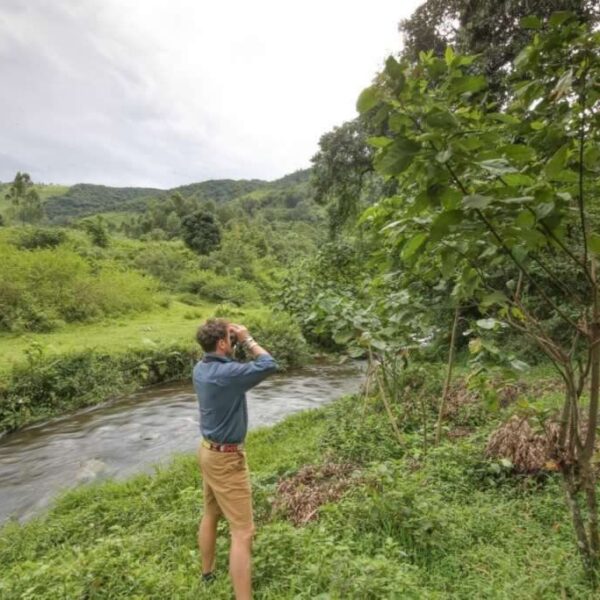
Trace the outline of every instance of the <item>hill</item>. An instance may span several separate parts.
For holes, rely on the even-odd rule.
[[[179,193],[184,197],[204,201],[212,201],[216,203],[227,202],[259,192],[263,195],[292,188],[297,192],[298,186],[308,183],[310,171],[304,170],[286,176],[280,179],[270,182],[255,179],[249,180],[212,180],[180,186],[166,190],[154,188],[120,187],[86,184],[77,184],[48,199],[45,205],[47,215],[50,222],[59,223],[99,213],[116,212],[143,212],[154,202],[169,198],[172,194]]]

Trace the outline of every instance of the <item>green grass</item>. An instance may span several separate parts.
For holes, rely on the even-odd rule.
[[[207,303],[199,306],[191,306],[174,301],[168,308],[163,308],[152,312],[130,315],[89,324],[69,324],[59,330],[50,333],[0,334],[0,370],[5,370],[17,363],[22,363],[25,357],[24,352],[34,344],[40,344],[46,354],[57,354],[88,349],[118,353],[135,348],[161,346],[176,342],[192,342],[198,325],[205,319],[214,314],[216,305]],[[242,312],[249,315],[257,315],[265,313],[264,309],[249,309]]]
[[[294,416],[274,427],[250,433],[248,446],[258,530],[254,552],[254,584],[257,598],[350,598],[499,599],[594,598],[593,593],[583,578],[558,478],[551,476],[541,483],[492,474],[482,452],[491,423],[467,439],[445,443],[425,456],[418,453],[419,436],[409,437],[405,456],[372,462],[364,455],[360,479],[340,502],[323,507],[318,521],[298,528],[270,511],[279,477],[296,471],[304,464],[337,459],[328,436],[340,418],[354,419],[356,400],[348,399],[331,407]],[[218,547],[218,581],[206,590],[199,581],[196,529],[201,507],[200,481],[194,456],[180,456],[170,466],[123,482],[110,482],[80,488],[63,496],[49,513],[25,525],[9,524],[0,533],[0,564],[4,565],[0,589],[1,598],[209,598],[217,600],[233,597],[226,572],[228,541],[226,524],[221,526]]]

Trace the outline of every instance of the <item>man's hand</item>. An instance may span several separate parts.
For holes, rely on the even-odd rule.
[[[231,323],[229,326],[230,331],[235,334],[239,343],[244,343],[247,338],[250,337],[249,331],[245,326]]]
[[[229,324],[229,331],[237,336],[238,342],[255,358],[258,356],[265,354],[269,354],[268,351],[261,347],[250,335],[247,328],[245,326],[237,324]]]

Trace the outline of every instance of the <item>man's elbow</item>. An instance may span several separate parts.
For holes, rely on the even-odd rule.
[[[270,354],[266,354],[260,356],[257,362],[259,362],[262,370],[270,374],[276,372],[278,369],[278,364],[274,358]]]

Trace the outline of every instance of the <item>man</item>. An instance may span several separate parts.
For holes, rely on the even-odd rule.
[[[198,452],[198,459],[203,478],[204,510],[198,533],[198,539],[202,560],[203,580],[209,582],[214,578],[216,536],[218,519],[223,516],[229,521],[231,536],[229,570],[237,600],[251,599],[251,547],[254,530],[249,472],[243,445],[247,430],[248,416],[245,392],[276,371],[277,365],[272,356],[251,337],[246,327],[229,323],[222,319],[210,319],[198,329],[197,340],[205,352],[204,357],[194,368],[193,381],[199,404],[202,440]],[[246,363],[235,362],[232,358],[234,343],[241,344],[253,360]]]

